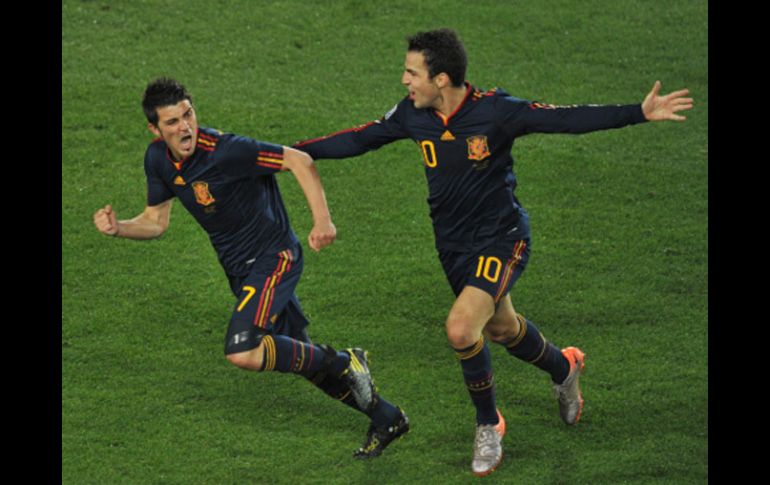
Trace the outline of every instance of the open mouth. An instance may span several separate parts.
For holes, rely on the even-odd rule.
[[[192,135],[185,135],[181,137],[180,143],[183,149],[189,150],[192,146]]]

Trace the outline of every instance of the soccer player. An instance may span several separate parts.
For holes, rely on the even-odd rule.
[[[100,232],[109,236],[140,240],[159,238],[168,228],[173,197],[177,197],[207,233],[237,299],[225,338],[225,353],[229,362],[243,369],[299,374],[328,394],[370,417],[371,422],[364,445],[353,454],[361,458],[377,457],[392,440],[408,431],[408,418],[402,411],[377,394],[367,365],[368,353],[356,347],[337,352],[327,345],[311,343],[306,331],[308,323],[295,292],[303,267],[302,246],[290,226],[275,177],[275,173],[290,170],[302,188],[313,216],[314,225],[308,237],[309,246],[317,252],[332,243],[336,237],[321,182],[312,160],[307,154],[291,148],[199,126],[190,93],[174,79],[160,78],[147,85],[142,104],[150,131],[157,137],[146,150],[144,164],[147,181],[147,207],[134,219],[120,220],[110,205],[96,211],[93,221]]]
[[[526,266],[530,255],[530,230],[527,213],[514,194],[517,183],[510,152],[516,138],[532,133],[581,133],[621,127],[646,121],[686,119],[676,112],[693,107],[686,89],[663,96],[659,95],[660,85],[658,81],[641,104],[618,106],[557,106],[515,98],[501,89],[482,90],[465,81],[467,59],[465,49],[454,31],[442,29],[409,36],[402,81],[409,94],[378,120],[354,128],[293,145],[316,159],[343,158],[358,155],[403,138],[415,141],[422,155],[429,189],[428,200],[439,258],[456,298],[446,320],[446,333],[459,361],[465,383],[476,411],[476,433],[471,470],[479,477],[493,472],[504,456],[501,444],[506,424],[496,405],[494,379],[488,341],[503,345],[511,355],[548,372],[553,382],[562,420],[571,426],[580,419],[583,401],[578,379],[584,367],[585,354],[576,346],[560,349],[547,340],[536,325],[514,309],[509,293]]]

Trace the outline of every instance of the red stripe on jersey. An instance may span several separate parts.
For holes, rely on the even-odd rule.
[[[279,170],[282,169],[282,165],[264,162],[257,162],[256,165],[267,168]]]
[[[255,316],[254,325],[260,327],[265,327],[270,311],[274,296],[275,288],[280,282],[283,273],[288,272],[291,268],[292,255],[290,251],[282,251],[279,255],[279,260],[276,268],[273,272],[265,281]]]
[[[299,142],[293,146],[299,147],[328,138],[339,135],[351,132],[361,131],[376,123],[373,121],[363,125],[336,132],[331,134],[316,138]]]
[[[260,151],[257,155],[273,158],[279,159],[283,159],[283,154],[281,153],[272,152],[264,151]]]
[[[521,257],[526,247],[526,243],[522,240],[516,243],[511,258],[507,261],[503,277],[496,295],[494,299],[495,303],[497,303],[503,295],[503,293],[513,273],[521,260]]]
[[[287,259],[289,260],[284,260],[285,265],[275,277],[274,275],[274,281],[270,290],[269,299],[264,312],[261,316],[259,326],[263,328],[266,326],[268,318],[270,314],[270,310],[272,306],[275,294],[275,287],[277,287],[281,280],[284,273],[289,271],[291,268],[291,259]],[[291,257],[289,252],[289,258]]]
[[[546,103],[534,102],[529,105],[530,109],[534,110],[539,109],[555,109],[558,107],[555,105]]]

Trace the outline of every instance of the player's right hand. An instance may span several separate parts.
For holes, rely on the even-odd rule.
[[[99,231],[104,234],[110,236],[116,236],[118,232],[118,224],[116,215],[112,209],[111,205],[108,205],[103,208],[97,210],[93,217],[94,224]]]
[[[333,243],[336,238],[336,228],[330,220],[319,223],[315,223],[308,237],[309,246],[315,251],[317,252]]]

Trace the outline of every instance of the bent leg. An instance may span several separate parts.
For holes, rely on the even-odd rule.
[[[504,346],[508,353],[549,373],[555,383],[562,383],[570,371],[570,365],[559,348],[547,341],[543,335],[536,326],[522,315],[515,312],[511,302],[510,295],[506,295],[500,302],[496,312],[485,328],[486,334],[495,342]]]
[[[341,375],[349,366],[351,359],[347,352],[336,352],[326,346],[321,346],[295,339],[292,334],[302,335],[307,322],[299,307],[294,291],[301,277],[303,265],[302,251],[300,245],[277,253],[258,258],[254,263],[249,274],[243,278],[231,278],[231,286],[237,297],[230,323],[225,339],[225,353],[229,361],[240,368],[257,371],[274,371],[290,373],[310,373],[324,370],[336,376]]]
[[[476,410],[477,424],[497,424],[499,420],[496,407],[494,380],[489,348],[481,332],[494,312],[494,300],[489,294],[473,286],[466,286],[461,292],[451,310],[446,323],[447,336],[460,362],[465,383]]]
[[[242,369],[256,371],[262,371],[263,365],[264,341],[257,347],[250,350],[226,355],[227,360],[232,364]]]

